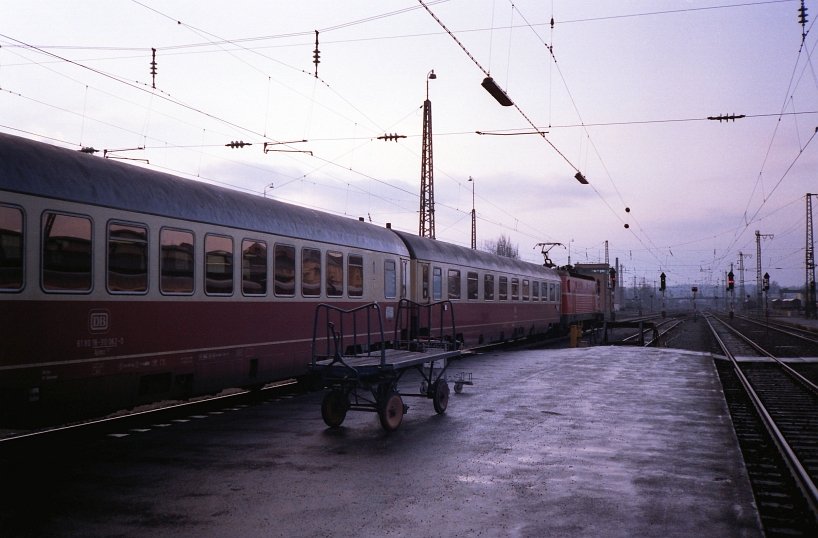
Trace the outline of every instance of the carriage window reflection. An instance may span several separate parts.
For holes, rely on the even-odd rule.
[[[484,274],[484,300],[494,300],[494,274]]]
[[[530,281],[526,279],[523,279],[522,284],[522,297],[523,301],[528,301],[530,298]]]
[[[207,294],[229,295],[233,293],[233,241],[231,237],[208,234],[205,237],[205,290]]]
[[[499,288],[498,299],[504,301],[508,299],[508,278],[504,276],[499,276]]]
[[[448,271],[448,299],[460,299],[461,295],[461,277],[460,270],[450,269]]]
[[[363,297],[363,284],[364,280],[363,275],[363,257],[359,255],[349,255],[348,260],[348,269],[347,292],[350,297]]]
[[[474,300],[478,299],[478,273],[474,272],[467,272],[467,298],[470,300]]]
[[[242,242],[242,290],[245,295],[266,295],[267,291],[267,245],[265,241],[245,239]]]
[[[395,260],[386,260],[384,263],[384,292],[385,298],[396,298],[397,294],[397,274]]]
[[[165,228],[160,233],[161,254],[160,259],[160,291],[165,294],[191,294],[194,290],[194,234],[188,231]]]
[[[320,296],[321,278],[321,253],[319,249],[305,248],[302,251],[302,266],[301,270],[302,284],[302,293],[304,296],[315,297]]]
[[[277,296],[294,296],[295,292],[295,247],[291,245],[276,244],[274,254],[274,291]]]
[[[442,298],[442,268],[438,267],[433,267],[433,301],[440,301]]]
[[[329,250],[326,254],[326,295],[329,297],[340,297],[343,293],[343,284],[344,280],[343,267],[343,253]]]
[[[108,223],[108,235],[107,286],[109,291],[115,293],[145,293],[148,288],[148,243],[147,228],[142,225],[137,225],[114,223]]]
[[[512,278],[511,281],[511,293],[512,297],[511,297],[513,301],[519,300],[519,279],[517,278]]]
[[[533,282],[532,283],[532,301],[539,301],[540,282],[535,281]]]
[[[18,208],[0,205],[0,291],[15,291],[23,288],[23,216],[22,211]]]
[[[42,286],[47,291],[90,291],[92,284],[92,243],[91,239],[92,227],[90,218],[55,213],[44,212],[42,222]]]

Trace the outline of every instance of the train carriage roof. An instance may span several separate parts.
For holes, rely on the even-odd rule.
[[[193,221],[398,254],[407,255],[406,248],[397,236],[387,229],[353,219],[329,214],[156,171],[6,134],[0,133],[0,189],[20,193]]]
[[[423,238],[406,232],[395,231],[404,241],[407,245],[413,258],[442,263],[449,263],[474,268],[493,271],[544,276],[548,275],[558,279],[557,271],[528,262],[495,255],[490,253],[427,238]]]

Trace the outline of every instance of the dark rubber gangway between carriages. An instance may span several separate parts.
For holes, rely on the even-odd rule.
[[[424,305],[401,299],[396,314],[392,309],[384,313],[376,302],[348,310],[325,304],[318,305],[315,315],[313,338],[311,369],[328,391],[322,401],[321,409],[323,421],[330,427],[341,426],[349,410],[377,412],[383,429],[390,431],[398,429],[408,408],[403,401],[403,397],[421,397],[432,399],[435,411],[440,415],[447,409],[450,392],[446,376],[449,360],[460,355],[461,342],[457,342],[452,302],[446,301]],[[399,392],[398,384],[404,374],[411,369],[419,372],[423,378],[419,393]],[[395,319],[395,330],[391,340],[386,340],[383,328],[383,318],[385,314]]]

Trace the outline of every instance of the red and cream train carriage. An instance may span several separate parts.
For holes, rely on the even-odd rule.
[[[393,334],[399,302],[404,298],[422,304],[451,300],[459,339],[468,348],[543,333],[558,325],[566,313],[566,292],[586,292],[573,284],[567,289],[555,270],[199,182],[0,133],[0,419],[20,422],[54,408],[80,416],[157,400],[211,393],[230,387],[250,387],[306,374],[310,361],[314,315],[319,302],[347,309],[377,301],[383,314],[385,340]]]

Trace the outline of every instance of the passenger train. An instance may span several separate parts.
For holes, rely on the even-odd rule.
[[[469,348],[555,331],[566,324],[600,319],[600,287],[596,280],[366,223],[5,134],[0,134],[0,423],[25,423],[53,415],[79,417],[166,399],[182,399],[234,387],[257,387],[266,383],[305,375],[310,361],[314,313],[321,302],[347,309],[374,302],[389,314],[403,298],[422,304],[451,300],[460,345]],[[394,330],[394,314],[384,318],[385,335]]]

